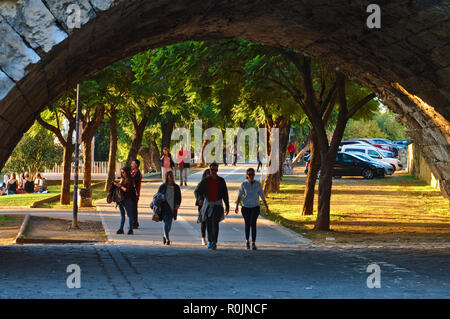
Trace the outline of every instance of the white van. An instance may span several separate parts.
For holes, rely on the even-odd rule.
[[[372,158],[377,159],[390,164],[394,169],[395,170],[401,170],[403,166],[401,162],[397,159],[396,158],[392,158],[384,157],[378,149],[374,147],[354,144],[352,144],[347,145],[343,145],[340,150],[342,152],[348,152],[357,154],[360,153],[366,154],[368,156]]]

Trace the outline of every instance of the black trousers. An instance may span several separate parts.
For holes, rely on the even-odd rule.
[[[133,200],[132,199],[131,204],[132,208],[131,209],[133,213],[133,225],[134,227],[138,227],[139,226],[138,219],[138,203],[139,199],[138,198]]]
[[[201,234],[202,238],[206,238],[206,236],[207,222],[205,221],[204,220],[201,224]],[[200,213],[201,207],[198,207],[199,215]]]
[[[221,207],[219,206],[215,206],[213,210],[213,212],[211,216],[207,218],[206,222],[207,226],[207,230],[208,240],[210,242],[216,242],[217,244],[219,232],[219,225],[221,214]]]
[[[250,230],[251,228],[252,237],[252,241],[255,242],[256,240],[256,224],[258,217],[260,213],[260,206],[257,206],[252,208],[242,207],[242,214],[244,218],[245,224],[245,232],[246,240],[249,240]]]

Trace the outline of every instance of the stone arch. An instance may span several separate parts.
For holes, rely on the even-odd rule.
[[[381,29],[369,29],[366,25],[368,1],[282,0],[275,1],[263,0],[78,0],[5,0],[0,3],[0,141],[0,168],[4,164],[15,146],[34,121],[38,113],[49,103],[55,100],[66,90],[90,75],[116,61],[144,50],[188,40],[201,40],[238,37],[275,46],[292,48],[339,68],[353,80],[372,89],[397,116],[421,150],[433,172],[440,181],[444,195],[450,195],[450,79],[450,49],[449,38],[450,2],[446,0],[398,1],[378,0],[382,12]],[[81,11],[81,29],[69,29],[67,6],[77,4]]]

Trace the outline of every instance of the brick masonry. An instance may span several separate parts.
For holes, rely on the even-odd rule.
[[[66,90],[100,69],[116,61],[144,50],[188,40],[200,40],[237,37],[270,45],[292,48],[339,68],[353,80],[372,89],[383,102],[398,115],[398,120],[406,125],[409,134],[420,148],[431,169],[440,182],[443,195],[450,196],[450,79],[450,22],[450,0],[397,1],[377,0],[382,10],[381,29],[368,29],[366,25],[368,1],[283,0],[277,1],[213,0],[127,0],[61,0],[6,0],[0,2],[0,141],[0,168],[4,164],[15,146],[34,121],[37,114],[49,103],[55,100]],[[69,4],[78,4],[81,10],[81,29],[69,29],[66,10]],[[420,98],[427,106],[420,105],[413,96]],[[399,90],[397,83],[404,89]]]

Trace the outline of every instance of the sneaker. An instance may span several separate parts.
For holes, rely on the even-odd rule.
[[[171,244],[170,240],[167,240],[166,245],[170,245]]]
[[[207,243],[206,244],[206,239],[204,238],[202,238],[202,244],[204,247]]]
[[[213,242],[211,249],[214,250],[218,249],[217,248],[217,246],[216,242]]]
[[[138,229],[139,228],[139,224],[134,224],[133,227],[133,229]]]
[[[167,241],[164,235],[163,236],[163,245],[165,245]]]
[[[250,243],[248,242],[246,242],[246,248],[249,249],[250,249]]]
[[[210,249],[212,248],[213,243],[211,242],[210,241],[207,248]]]
[[[257,248],[255,244],[256,243],[252,243],[252,250],[257,250]]]
[[[118,234],[124,234],[124,231],[121,229],[120,229],[115,233]]]
[[[188,182],[185,182],[185,186],[188,186],[187,183]]]
[[[134,234],[133,230],[131,229],[128,231],[128,235],[130,235]]]

